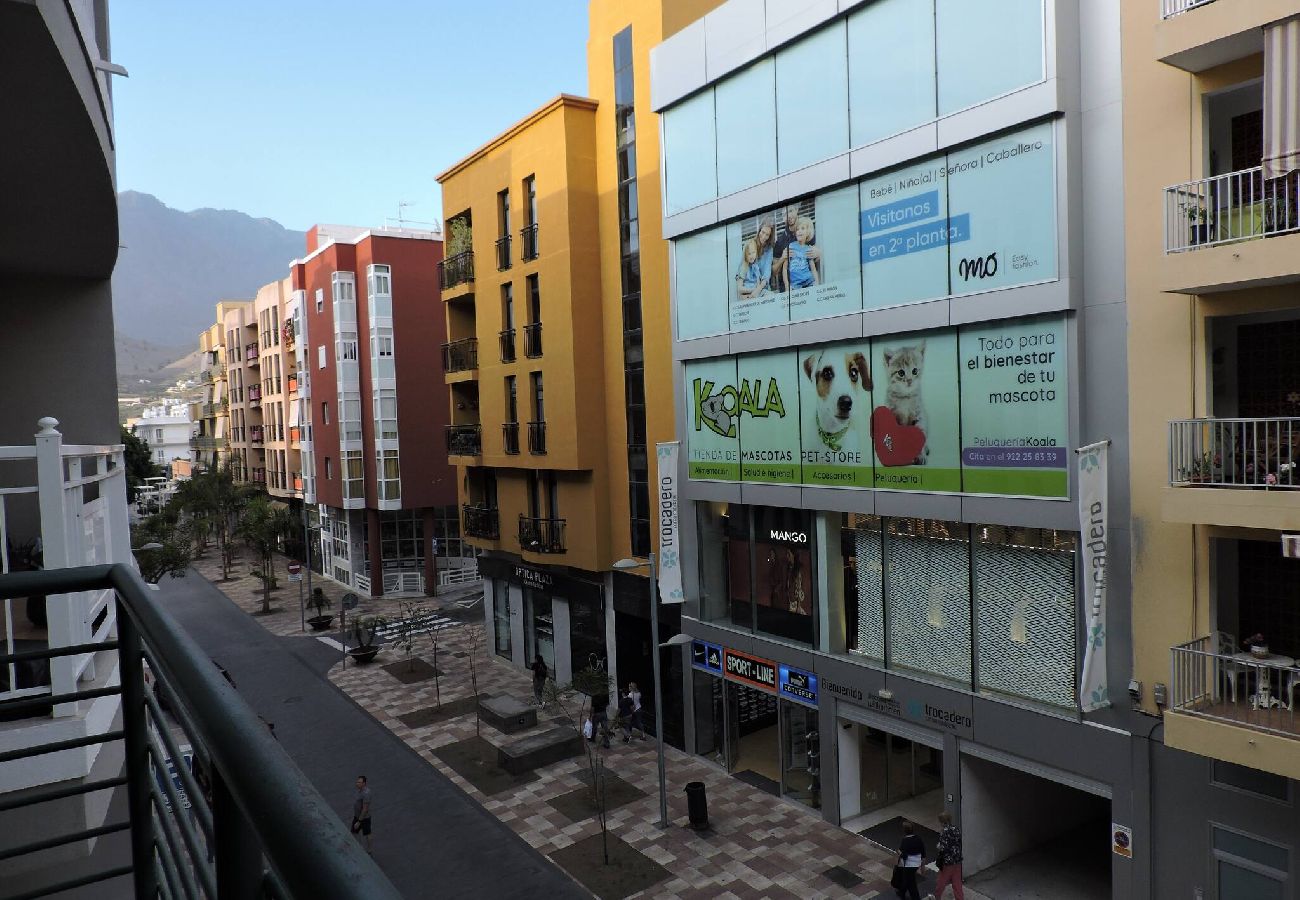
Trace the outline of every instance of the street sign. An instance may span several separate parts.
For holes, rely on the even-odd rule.
[[[302,579],[302,564],[296,560],[290,560],[287,565],[288,577],[289,582],[300,582]]]
[[[352,592],[346,592],[341,599],[342,606],[346,610],[351,610],[356,608],[359,602],[358,595]]]

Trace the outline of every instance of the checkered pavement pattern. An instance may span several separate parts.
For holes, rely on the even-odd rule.
[[[888,883],[895,856],[860,837],[826,822],[814,811],[755,789],[699,758],[666,746],[670,829],[659,830],[657,758],[654,739],[623,744],[617,733],[603,759],[607,770],[644,791],[646,796],[608,812],[609,831],[666,868],[672,876],[634,897],[747,900],[790,898],[895,897]],[[538,769],[534,779],[492,796],[485,795],[434,756],[435,749],[476,735],[476,717],[470,713],[415,729],[405,726],[398,716],[472,695],[475,681],[479,695],[509,695],[532,701],[531,674],[494,655],[481,622],[438,632],[437,663],[442,678],[404,686],[380,667],[403,658],[400,651],[384,650],[374,664],[334,666],[329,680],[542,854],[550,854],[600,831],[595,817],[575,823],[546,801],[581,787],[588,764],[585,756]],[[684,785],[692,780],[706,783],[711,829],[701,834],[689,829]],[[260,582],[248,577],[215,585],[249,612],[260,608]],[[258,619],[276,634],[301,634],[299,618],[286,590],[281,592],[283,613]],[[539,714],[539,727],[578,721],[577,704],[551,704]],[[861,885],[843,888],[826,876],[827,870],[838,866],[862,878]],[[497,745],[512,739],[484,723],[477,730],[482,738]],[[434,663],[432,640],[428,636],[417,645],[416,653],[427,662]],[[201,560],[196,567],[215,582],[220,573],[215,561]],[[362,601],[361,611],[386,604],[391,608],[392,601]],[[343,593],[336,584],[322,580],[326,592]],[[966,896],[975,900],[988,899],[967,887]],[[931,874],[921,888],[934,885]]]

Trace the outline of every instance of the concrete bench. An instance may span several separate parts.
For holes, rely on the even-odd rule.
[[[537,708],[508,695],[503,695],[498,697],[487,697],[481,698],[478,705],[481,719],[503,733],[511,734],[537,726]]]
[[[583,751],[581,734],[571,727],[561,726],[552,728],[513,741],[498,748],[498,766],[511,774],[520,775],[546,765],[580,755]]]

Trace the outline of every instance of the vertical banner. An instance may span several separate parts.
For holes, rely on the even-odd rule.
[[[678,501],[678,466],[679,442],[658,442],[656,449],[658,488],[658,504],[659,553],[657,558],[660,602],[666,604],[685,602],[682,585]]]
[[[1076,451],[1079,486],[1079,508],[1087,618],[1086,639],[1080,691],[1080,704],[1083,712],[1090,712],[1110,706],[1106,654],[1106,601],[1109,534],[1108,529],[1107,440],[1082,447]]]

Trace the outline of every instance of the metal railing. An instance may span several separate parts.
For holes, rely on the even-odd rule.
[[[1247,652],[1232,653],[1216,651],[1213,637],[1205,636],[1171,648],[1171,711],[1229,723],[1256,730],[1300,738],[1295,709],[1297,696],[1300,692],[1300,669],[1285,664],[1287,658],[1277,656],[1258,658]]]
[[[445,259],[438,264],[441,289],[448,290],[462,284],[474,282],[474,254],[472,250],[468,250]]]
[[[525,356],[529,358],[536,358],[542,356],[542,322],[528,323],[524,327],[524,338]]]
[[[198,450],[217,450],[225,447],[225,440],[209,436],[192,436],[189,441],[191,448]]]
[[[530,453],[537,455],[541,455],[546,454],[547,450],[546,439],[546,421],[531,421],[527,423],[528,425],[528,445]]]
[[[118,611],[117,638],[93,645],[54,648],[0,656],[1,663],[40,658],[52,661],[88,651],[117,652],[121,684],[59,692],[56,696],[14,701],[0,706],[7,711],[26,710],[39,717],[50,704],[74,704],[120,695],[121,727],[0,753],[0,766],[70,750],[121,742],[124,746],[124,773],[117,777],[40,788],[0,798],[0,812],[9,813],[40,804],[122,787],[127,793],[128,819],[71,832],[45,822],[46,835],[32,842],[32,833],[13,830],[0,839],[0,860],[25,856],[114,833],[130,832],[131,862],[44,886],[20,896],[35,897],[128,876],[133,878],[136,898],[238,897],[399,898],[395,889],[333,813],[328,803],[295,765],[262,722],[189,635],[164,611],[132,568],[117,564],[9,574],[0,578],[0,597],[7,599],[42,593],[54,599],[79,592],[108,591]]]
[[[1300,459],[1300,418],[1219,418],[1173,420],[1169,424],[1168,478],[1170,486],[1196,486],[1294,489],[1300,487],[1300,475],[1297,471],[1297,463]]]
[[[476,370],[478,366],[477,353],[477,340],[473,338],[467,338],[442,344],[443,367],[446,373]]]
[[[510,363],[516,361],[516,342],[515,344],[516,331],[513,327],[499,332],[500,354],[500,360],[504,363]]]
[[[250,365],[259,362],[259,348],[257,342],[253,342],[245,345],[244,351],[245,361]]]
[[[408,571],[383,572],[383,589],[386,596],[401,594],[410,594],[423,595],[425,591],[425,583],[423,571]]]
[[[262,398],[262,393],[260,387],[249,387],[247,393],[247,400],[250,405],[260,406]]]
[[[484,506],[475,506],[466,504],[462,508],[464,534],[469,537],[494,540],[499,539],[499,513],[497,509]]]
[[[510,422],[503,424],[502,428],[503,432],[503,449],[505,454],[512,455],[516,455],[520,453],[519,432],[519,422]]]
[[[264,432],[262,427],[250,426],[248,429],[248,439],[250,443],[256,444],[260,444],[264,443]]]
[[[500,237],[496,242],[497,266],[499,270],[503,271],[511,268],[511,236],[507,234]]]
[[[1202,6],[1215,1],[1213,0],[1161,0],[1161,8],[1162,18],[1167,19],[1197,7]]]
[[[520,231],[521,241],[521,261],[527,261],[535,260],[539,256],[538,245],[538,226],[536,222],[523,227]]]
[[[481,425],[477,424],[446,425],[446,441],[448,454],[462,456],[480,456],[482,451]]]
[[[1170,253],[1289,233],[1300,229],[1300,202],[1297,191],[1300,186],[1300,173],[1264,180],[1262,166],[1248,169],[1175,185],[1165,189],[1165,248]]]
[[[519,518],[519,529],[518,536],[521,549],[529,552],[543,554],[557,554],[565,552],[565,519],[531,517],[521,514]]]

